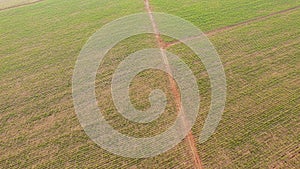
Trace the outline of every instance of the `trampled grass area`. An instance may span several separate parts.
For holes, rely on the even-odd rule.
[[[139,0],[120,1],[98,0],[83,1],[75,0],[69,1],[47,0],[36,4],[0,12],[0,51],[0,166],[4,168],[97,168],[192,168],[193,164],[188,147],[184,141],[170,151],[154,158],[144,159],[132,159],[116,156],[98,147],[85,134],[78,121],[73,108],[71,80],[74,66],[79,52],[86,41],[95,31],[106,23],[125,15],[144,11],[143,1]],[[228,99],[223,118],[215,135],[205,144],[196,144],[205,168],[299,168],[300,124],[299,118],[300,106],[299,89],[300,51],[299,10],[295,10],[228,31],[221,32],[213,36],[209,37],[218,51],[224,64],[228,83]],[[272,1],[265,0],[251,1],[207,1],[203,2],[189,1],[172,2],[152,0],[153,10],[167,12],[184,17],[204,30],[210,30],[299,5],[297,1]],[[115,128],[127,134],[138,136],[152,135],[165,128],[174,120],[171,105],[163,117],[148,126],[129,123],[116,114],[109,95],[109,84],[110,75],[117,64],[127,55],[137,50],[149,47],[155,47],[155,38],[150,35],[140,35],[123,41],[108,55],[97,77],[96,87],[99,104],[105,111],[105,116]],[[183,58],[197,76],[202,100],[200,114],[196,125],[193,129],[193,134],[198,138],[210,101],[208,78],[202,65],[184,45],[176,45],[168,50]],[[148,92],[155,87],[165,88],[165,75],[158,72],[144,72],[134,80],[132,98],[135,105],[142,110],[148,107],[147,99]],[[202,25],[198,18],[205,20]],[[108,74],[99,74],[104,71]]]

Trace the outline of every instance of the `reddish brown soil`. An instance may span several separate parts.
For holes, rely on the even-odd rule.
[[[156,23],[152,14],[152,11],[149,4],[149,0],[144,0],[146,9],[152,24],[153,29],[155,34],[156,39],[161,52],[162,57],[167,70],[167,73],[171,74],[172,73],[170,67],[166,54],[165,48],[166,46],[166,44],[162,39],[159,33],[159,29],[157,27]],[[186,140],[190,148],[191,152],[193,156],[194,166],[194,168],[201,169],[203,169],[202,165],[196,146],[195,139],[191,131],[190,131],[186,137]],[[173,95],[176,106],[177,111],[179,114],[182,110],[181,104],[180,93],[177,88],[176,86],[176,82],[174,80],[171,76],[168,76],[169,78],[170,87]],[[183,117],[182,119],[183,125],[186,126],[186,123]]]

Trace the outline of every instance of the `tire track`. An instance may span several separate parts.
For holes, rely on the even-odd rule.
[[[263,16],[258,17],[241,22],[231,25],[215,29],[216,30],[212,30],[205,33],[207,37],[208,36],[211,36],[222,32],[231,30],[238,27],[243,26],[260,21],[270,18],[277,15],[286,13],[291,11],[296,10],[300,8],[300,4],[299,6],[294,7],[280,11],[276,12]],[[191,37],[184,39],[171,42],[164,45],[166,49],[167,48],[170,47],[174,45],[181,44],[179,43],[184,42],[192,40],[199,38],[201,37],[199,36],[195,36],[197,37]]]
[[[166,44],[162,39],[159,33],[159,30],[153,16],[151,8],[149,2],[149,0],[144,0],[145,6],[146,9],[152,25],[155,36],[156,39],[165,65],[167,73],[171,75],[172,73],[166,54],[165,47],[166,49]],[[186,140],[191,150],[192,156],[193,154],[194,167],[198,169],[203,169],[201,160],[200,159],[196,146],[195,139],[191,131],[190,131],[186,137]],[[176,82],[174,80],[171,76],[168,76],[169,78],[170,87],[173,94],[174,99],[176,106],[177,112],[183,114],[180,96],[180,92],[178,90],[176,86]],[[184,126],[186,126],[186,123],[185,118],[183,115],[182,121]]]
[[[25,6],[34,4],[40,2],[41,2],[45,0],[38,0],[36,1],[35,1],[27,3],[17,5],[9,6],[11,7],[0,8],[0,13],[2,11],[11,9]]]

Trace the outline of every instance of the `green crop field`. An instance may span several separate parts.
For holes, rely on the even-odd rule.
[[[77,58],[82,48],[92,34],[106,24],[123,16],[146,11],[144,0],[45,0],[38,2],[15,0],[10,1],[0,0],[0,168],[139,168],[195,168],[192,155],[186,139],[170,150],[155,157],[138,159],[127,158],[112,154],[95,144],[85,133],[79,122],[74,109],[72,94],[72,76]],[[149,0],[151,8],[154,12],[164,12],[181,17],[191,22],[205,32],[219,54],[225,69],[227,84],[227,97],[225,110],[221,121],[216,131],[208,141],[202,144],[195,142],[204,168],[287,168],[296,169],[300,168],[300,77],[300,0],[294,0],[222,0],[199,1],[193,0]],[[139,137],[147,137],[155,135],[168,128],[176,118],[172,94],[168,89],[168,79],[165,73],[151,70],[140,73],[132,82],[130,89],[131,101],[136,108],[144,110],[150,107],[148,96],[153,89],[161,89],[166,93],[168,101],[165,112],[156,120],[148,124],[138,124],[130,122],[121,116],[114,107],[110,91],[112,75],[117,66],[130,54],[141,49],[158,47],[154,34],[142,34],[121,41],[109,52],[101,64],[96,79],[96,93],[98,104],[107,120],[117,130],[128,135]],[[191,130],[197,142],[210,105],[211,98],[209,78],[202,63],[189,48],[182,44],[175,44],[167,49],[185,61],[196,77],[201,97],[201,106],[196,123]],[[173,38],[163,37],[165,41],[172,42]]]

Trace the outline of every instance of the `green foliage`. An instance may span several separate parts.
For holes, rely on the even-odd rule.
[[[144,159],[129,159],[114,155],[100,148],[89,139],[80,126],[73,107],[71,79],[77,57],[82,47],[90,36],[103,25],[128,14],[145,11],[143,0],[120,0],[116,1],[106,0],[47,0],[34,4],[0,11],[0,168],[130,168],[192,168],[193,162],[190,155],[188,145],[184,141],[171,150],[154,158]],[[299,162],[300,127],[299,115],[300,109],[299,86],[300,54],[299,23],[300,11],[297,9],[246,25],[223,31],[209,37],[219,53],[224,64],[228,84],[228,98],[225,112],[217,131],[209,141],[201,145],[197,144],[205,168],[269,168],[278,166],[284,168],[299,168]],[[190,0],[181,1],[159,0],[150,0],[153,10],[169,13],[183,17],[206,31],[234,24],[300,5],[299,0],[223,0],[200,1]],[[122,59],[134,51],[148,47],[155,47],[155,41],[152,35],[141,35],[123,41],[108,55],[108,59],[103,62],[105,73],[97,75],[96,88],[98,99],[109,94],[107,82],[113,70]],[[175,45],[168,50],[180,56],[196,75],[202,99],[197,125],[193,129],[194,136],[198,137],[210,103],[209,79],[201,62],[184,45]],[[175,117],[170,107],[169,113],[147,127],[130,123],[117,114],[109,101],[102,99],[106,118],[114,123],[114,127],[124,133],[138,136],[155,135],[161,128],[166,129]],[[143,85],[142,91],[133,92],[131,96],[135,105],[141,109],[148,108],[147,93],[152,87],[161,87],[156,82],[166,77],[158,73],[151,77],[151,72],[145,72],[136,78],[131,88],[136,89]]]

